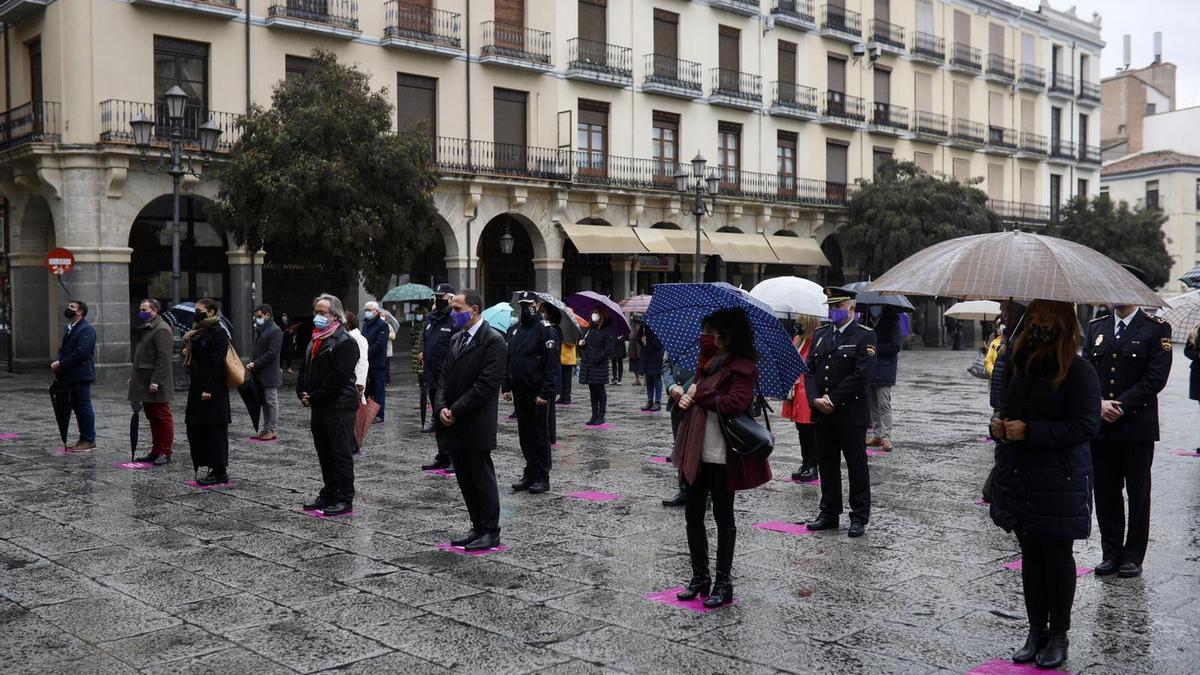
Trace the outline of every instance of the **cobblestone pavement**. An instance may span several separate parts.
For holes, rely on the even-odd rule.
[[[356,672],[531,672],[554,673],[963,672],[1012,652],[1024,638],[1019,574],[1003,567],[1017,558],[1015,539],[994,527],[975,499],[990,462],[984,384],[966,375],[970,352],[904,352],[896,395],[897,452],[870,458],[875,511],[866,537],[852,541],[842,532],[796,536],[753,528],[754,522],[795,520],[815,514],[819,489],[787,480],[800,458],[793,431],[782,424],[771,484],[738,496],[737,604],[704,615],[648,601],[641,596],[682,584],[689,574],[682,514],[658,503],[675,488],[672,468],[650,458],[668,452],[670,433],[666,414],[637,414],[642,392],[628,384],[611,387],[610,430],[586,432],[587,394],[577,388],[575,406],[561,409],[551,494],[508,494],[521,466],[514,421],[502,420],[496,463],[502,490],[503,540],[511,549],[484,557],[462,557],[435,548],[467,525],[454,480],[423,474],[417,467],[432,457],[432,438],[418,432],[415,386],[398,376],[390,389],[388,423],[373,428],[356,467],[358,494],[353,517],[323,521],[300,513],[299,504],[319,488],[317,463],[304,427],[306,412],[285,395],[280,445],[251,445],[245,411],[235,408],[230,472],[234,486],[204,493],[183,484],[192,477],[180,423],[177,461],[164,468],[129,472],[113,465],[129,459],[124,387],[98,388],[99,450],[87,455],[59,456],[43,378],[0,379],[0,434],[18,434],[0,442],[0,664],[2,672],[307,672],[333,668]],[[1155,466],[1154,526],[1143,579],[1081,577],[1075,607],[1069,670],[1091,673],[1192,673],[1200,671],[1200,459],[1171,454],[1197,445],[1197,406],[1186,398],[1186,363],[1180,355],[1164,398],[1164,437]],[[1075,546],[1080,566],[1098,563],[1098,535]],[[590,502],[566,497],[579,490],[621,494],[616,501]]]

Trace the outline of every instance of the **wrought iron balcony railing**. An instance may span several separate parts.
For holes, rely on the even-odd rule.
[[[770,13],[792,19],[801,23],[810,24],[815,24],[815,19],[812,0],[774,0],[774,5]]]
[[[874,101],[871,121],[873,125],[897,131],[907,131],[909,127],[909,109],[885,102]]]
[[[267,13],[269,17],[287,18],[323,24],[339,28],[358,30],[357,0],[272,0]]]
[[[831,118],[861,122],[865,122],[865,104],[862,98],[848,95],[843,92],[829,90],[825,92],[824,101],[824,115]]]
[[[946,116],[941,114],[918,110],[915,115],[915,119],[912,130],[916,134],[926,136],[942,137],[943,138],[948,136],[948,120]]]
[[[1055,158],[1066,159],[1076,159],[1077,155],[1076,146],[1075,142],[1062,139],[1052,139],[1050,145],[1050,156]]]
[[[437,137],[432,155],[435,168],[452,173],[487,174],[553,180],[570,180],[574,170],[572,151],[558,148],[548,148],[445,137]]]
[[[482,40],[481,55],[503,57],[538,64],[549,65],[551,61],[552,40],[550,32],[492,21],[486,21],[481,24],[482,30]]]
[[[912,54],[916,57],[940,62],[944,62],[945,58],[945,43],[944,39],[935,35],[923,32],[916,32],[914,35],[914,40],[912,48]]]
[[[710,95],[729,97],[751,102],[762,102],[761,75],[718,68],[711,69],[712,87]]]
[[[130,121],[139,114],[156,121],[151,138],[151,145],[165,146],[171,137],[172,129],[167,114],[166,103],[152,103],[113,99],[100,102],[100,141],[105,142],[134,143]],[[216,152],[228,152],[241,135],[240,114],[214,111],[199,106],[188,105],[185,109],[181,127],[181,132],[185,147],[199,149],[199,128],[211,119],[222,130]]]
[[[951,64],[958,67],[977,72],[982,70],[981,50],[964,43],[954,43],[951,58]]]
[[[658,54],[646,54],[645,59],[645,83],[652,83],[694,91],[699,94],[702,89],[701,74],[703,70],[700,63],[679,59],[673,56]]]
[[[985,143],[985,132],[983,124],[966,119],[960,118],[954,118],[952,121],[952,138],[961,142],[982,145]]]
[[[1074,78],[1070,75],[1059,72],[1054,72],[1051,79],[1050,88],[1051,93],[1052,92],[1075,96],[1075,85]]]
[[[1025,85],[1031,86],[1037,88],[1044,88],[1046,84],[1046,78],[1045,69],[1039,67],[1031,64],[1022,64],[1020,70],[1020,82]]]
[[[1101,152],[1099,146],[1082,144],[1079,147],[1079,161],[1084,163],[1097,165],[1101,163]]]
[[[461,48],[461,14],[400,0],[388,0],[385,6],[386,20],[384,31],[384,37],[402,38],[443,45],[454,48]]]
[[[1097,83],[1081,80],[1080,85],[1079,98],[1082,100],[1089,100],[1097,102],[1101,100],[1100,88]]]
[[[1015,72],[1014,63],[1013,59],[1006,57],[1002,55],[989,53],[987,60],[987,75],[1005,80],[1010,82],[1014,80]]]
[[[1048,152],[1047,137],[1030,132],[1020,132],[1019,137],[1019,149],[1023,152],[1045,156]]]
[[[781,107],[816,113],[817,109],[817,89],[785,81],[775,81],[773,85],[773,105]]]
[[[718,167],[709,168],[710,175],[721,178],[721,192],[727,197],[741,198],[763,201],[801,203],[831,206],[844,206],[847,201],[847,185],[815,179],[801,178],[789,174],[765,173],[740,170],[732,171]]]
[[[989,209],[1004,221],[1021,223],[1040,224],[1049,222],[1051,218],[1051,208],[1047,206],[1010,201],[989,199],[987,204]]]
[[[61,142],[61,103],[48,101],[33,101],[0,113],[0,150],[6,150],[26,143],[41,142]]]
[[[1018,147],[1018,135],[1015,130],[999,126],[989,125],[987,142],[989,146],[1005,150],[1011,150],[1015,151]]]
[[[862,36],[861,15],[854,11],[835,5],[824,5],[822,8],[821,29],[853,36]]]
[[[620,79],[628,79],[632,77],[632,55],[631,48],[579,38],[568,40],[568,68],[590,71]]]
[[[905,46],[904,37],[904,30],[901,26],[876,18],[872,22],[870,40],[876,43],[889,46],[899,50],[904,50]]]

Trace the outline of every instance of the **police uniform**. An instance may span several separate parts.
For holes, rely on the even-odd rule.
[[[851,522],[863,527],[868,523],[871,503],[869,470],[867,462],[865,433],[870,421],[867,392],[876,362],[877,340],[874,331],[853,319],[840,329],[831,323],[823,326],[813,334],[808,360],[809,370],[805,377],[806,390],[816,428],[821,484],[820,515],[809,525],[814,529],[830,529],[836,526],[842,510],[841,457],[845,456],[849,481]],[[832,287],[825,289],[828,304],[833,305],[855,296],[853,291]],[[813,402],[825,396],[829,397],[835,408],[828,414],[819,412]]]
[[[537,299],[532,291],[523,291],[518,300],[523,315],[509,342],[507,372],[502,391],[512,393],[517,413],[517,421],[521,448],[525,463],[522,480],[513,485],[514,490],[530,490],[533,494],[548,491],[551,462],[548,411],[553,406],[558,387],[560,338],[552,325],[535,312],[533,307]]]
[[[437,309],[435,304],[435,309],[427,314],[423,322],[421,339],[422,345],[423,375],[429,402],[436,400],[437,388],[444,362],[449,351],[451,337],[457,332],[453,324],[448,307]],[[434,462],[421,467],[425,469],[451,468],[452,464],[449,452],[441,447],[440,442]],[[435,298],[454,293],[456,289],[445,283],[439,285],[435,291]],[[424,431],[431,431],[437,426],[436,413],[429,427]]]
[[[1097,372],[1102,398],[1119,402],[1122,415],[1112,423],[1102,422],[1100,433],[1092,444],[1095,508],[1101,536],[1103,562],[1112,563],[1097,568],[1097,574],[1118,571],[1124,576],[1136,576],[1140,571],[1148,541],[1150,518],[1151,468],[1155,442],[1159,440],[1158,393],[1165,387],[1172,362],[1171,327],[1164,320],[1137,310],[1120,324],[1115,314],[1092,320],[1087,329],[1084,353]],[[1127,529],[1124,509],[1123,486],[1128,493],[1129,508]]]

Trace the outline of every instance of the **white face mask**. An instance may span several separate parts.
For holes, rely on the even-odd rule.
[[[601,318],[599,314],[597,313],[592,313],[591,318],[591,322],[595,323],[599,322]]]

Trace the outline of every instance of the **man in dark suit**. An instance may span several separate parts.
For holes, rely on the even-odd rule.
[[[95,369],[94,356],[96,340],[96,330],[85,318],[88,312],[87,304],[79,300],[71,300],[63,312],[68,324],[56,360],[50,364],[57,380],[66,386],[69,391],[80,434],[79,440],[68,449],[85,453],[95,448],[95,416],[91,398],[91,386],[95,379]]]
[[[1139,576],[1148,543],[1151,499],[1151,469],[1155,442],[1159,440],[1158,393],[1165,387],[1172,363],[1171,326],[1160,318],[1150,316],[1133,306],[1115,305],[1111,315],[1101,317],[1089,323],[1083,351],[1097,372],[1102,395],[1101,410],[1102,423],[1099,435],[1092,443],[1095,509],[1101,535],[1102,561],[1094,570],[1097,575],[1117,574],[1126,578]],[[1123,486],[1129,495],[1128,524],[1126,528]]]
[[[485,550],[499,546],[500,538],[498,489],[491,454],[496,446],[498,399],[507,361],[507,350],[504,339],[498,331],[492,330],[479,314],[485,305],[478,291],[467,289],[452,298],[450,315],[457,330],[444,361],[433,407],[438,424],[439,445],[447,448],[452,457],[458,483],[470,516],[471,528],[464,536],[450,541],[453,546],[462,546],[469,550]]]
[[[246,366],[262,391],[263,415],[263,428],[257,438],[266,441],[275,440],[277,436],[278,412],[278,391],[282,384],[282,370],[280,364],[284,331],[274,322],[272,307],[267,304],[261,304],[255,311],[255,329],[256,333],[252,354],[252,359]]]
[[[364,306],[361,332],[368,345],[368,373],[366,387],[367,396],[376,401],[380,407],[374,423],[383,423],[385,415],[386,386],[390,378],[387,350],[389,342],[390,326],[382,317],[377,303],[371,300]]]
[[[870,420],[867,392],[876,362],[877,344],[875,333],[855,320],[855,292],[837,287],[824,288],[831,322],[815,331],[809,357],[809,374],[805,377],[806,391],[813,413],[819,452],[819,473],[822,479],[820,514],[806,524],[809,530],[836,529],[843,509],[841,483],[841,456],[845,455],[850,491],[851,524],[847,532],[850,537],[862,536],[869,519],[871,502],[869,470],[867,461],[865,432]]]

